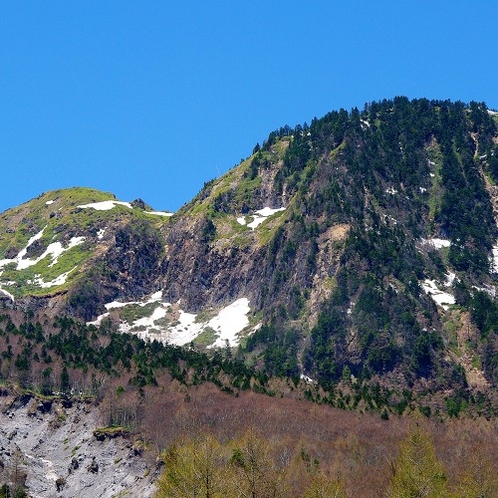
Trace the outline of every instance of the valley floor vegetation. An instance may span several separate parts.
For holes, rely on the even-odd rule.
[[[219,497],[246,498],[268,497],[339,498],[358,495],[354,489],[354,483],[346,483],[346,477],[341,473],[339,464],[335,461],[329,469],[323,469],[318,461],[303,447],[292,452],[260,437],[254,430],[250,429],[240,437],[224,443],[208,433],[180,439],[162,454],[164,470],[157,483],[156,498]],[[490,457],[476,450],[468,456],[467,466],[450,483],[442,462],[437,458],[435,447],[430,436],[417,426],[413,426],[400,445],[397,456],[389,462],[390,474],[384,496],[395,498],[420,497],[445,498],[491,498],[498,495],[498,477]],[[358,458],[353,452],[349,458]],[[371,496],[378,495],[373,488]],[[355,449],[361,452],[361,447]]]
[[[479,493],[488,485],[496,497],[496,483],[488,475],[498,475],[497,420],[488,409],[482,413],[460,410],[452,414],[422,409],[416,398],[407,395],[404,406],[390,406],[385,389],[348,386],[350,393],[336,391],[333,399],[303,381],[273,377],[249,367],[233,356],[230,349],[218,351],[209,356],[192,348],[167,347],[155,342],[145,343],[133,335],[115,333],[112,329],[88,327],[69,319],[39,320],[17,309],[0,316],[0,400],[5,411],[14,397],[24,400],[37,399],[54,418],[54,423],[65,423],[54,408],[56,400],[85,400],[85,404],[99,410],[102,431],[118,431],[121,437],[130,438],[154,471],[158,455],[164,463],[159,485],[167,487],[164,496],[325,496],[371,497],[376,496],[421,496],[395,491],[408,487],[407,481],[431,468],[437,473],[428,477],[431,490],[428,496],[494,496],[490,494],[459,494],[464,486],[476,485]],[[221,494],[192,494],[188,491],[171,491],[197,473],[202,452],[191,458],[193,447],[212,454],[213,480],[223,476],[223,486],[236,486],[236,494],[223,489]],[[414,445],[421,454],[420,465],[405,469],[412,457],[402,458]],[[409,429],[414,420],[420,425],[421,431]]]

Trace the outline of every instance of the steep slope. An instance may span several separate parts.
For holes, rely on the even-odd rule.
[[[155,472],[140,455],[140,448],[131,438],[113,437],[104,438],[94,429],[99,426],[98,411],[83,400],[61,402],[50,400],[40,401],[26,396],[20,399],[10,399],[3,395],[1,399],[0,458],[4,475],[17,471],[19,481],[24,480],[21,476],[25,475],[29,495],[37,498],[54,496],[69,497],[82,496],[105,497],[125,495],[139,497],[154,496],[154,487],[151,481]],[[5,466],[9,461],[13,467]]]
[[[497,117],[483,105],[398,98],[366,106],[364,111],[333,112],[308,126],[282,129],[270,135],[263,147],[256,147],[253,155],[225,176],[207,183],[198,196],[177,214],[166,235],[168,246],[162,289],[169,300],[181,299],[186,306],[198,310],[247,297],[254,312],[261,313],[263,325],[242,349],[274,374],[297,375],[303,370],[329,388],[346,375],[367,378],[378,375],[409,387],[420,377],[431,381],[421,389],[466,388],[465,376],[481,389],[496,381],[496,342],[493,325],[496,269],[493,257],[498,229],[493,211],[497,173]],[[265,220],[258,218],[258,209],[274,214]]]
[[[154,285],[158,264],[163,252],[163,244],[158,230],[168,219],[167,213],[154,213],[140,200],[131,203],[118,201],[114,195],[84,188],[74,188],[48,192],[16,208],[4,212],[0,219],[0,293],[20,306],[33,310],[53,308],[52,314],[67,313],[84,319],[94,317],[100,303],[118,296],[142,296],[155,289]]]
[[[198,348],[237,344],[240,357],[270,374],[297,377],[304,374],[331,393],[338,383],[350,390],[381,384],[388,398],[402,410],[412,396],[400,393],[446,393],[447,405],[467,403],[478,391],[495,392],[498,379],[498,343],[496,333],[497,225],[498,137],[496,115],[483,104],[399,98],[367,104],[363,111],[336,111],[307,125],[277,130],[247,159],[220,178],[206,183],[198,196],[171,217],[152,215],[143,203],[121,204],[113,196],[85,189],[51,192],[2,215],[0,283],[7,304],[69,316],[178,345],[193,344]]]

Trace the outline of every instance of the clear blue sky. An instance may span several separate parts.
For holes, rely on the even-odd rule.
[[[401,95],[465,101],[484,101],[492,108],[498,108],[498,4],[496,0],[345,1],[323,0],[280,1],[194,0],[37,1],[3,0],[0,5],[0,212],[30,199],[50,189],[73,186],[87,186],[113,192],[124,202],[140,197],[157,209],[175,210],[193,197],[206,181],[227,171],[244,157],[273,130],[286,124],[293,126],[340,108],[363,107],[365,102]]]

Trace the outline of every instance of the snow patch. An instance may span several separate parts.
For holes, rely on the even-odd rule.
[[[28,268],[35,265],[46,257],[51,255],[52,259],[52,263],[48,267],[54,267],[58,262],[58,258],[65,252],[74,247],[83,243],[86,237],[72,237],[67,247],[63,247],[63,245],[59,242],[55,242],[50,244],[41,256],[33,260],[29,259],[22,259],[18,261],[17,269],[19,270]]]
[[[33,243],[41,238],[46,227],[43,228],[43,229],[29,239],[26,245],[18,254],[15,258],[11,259],[6,259],[0,260],[0,268],[8,264],[13,263],[17,263],[17,269],[19,269],[20,260],[27,254],[27,250]]]
[[[15,300],[14,296],[10,293],[1,287],[0,288],[0,292],[8,297],[14,302]]]
[[[227,342],[232,347],[238,345],[240,340],[239,334],[250,324],[247,316],[250,311],[248,298],[242,298],[220,310],[218,314],[212,318],[203,322],[198,321],[196,314],[186,312],[181,309],[177,310],[178,319],[172,323],[164,319],[173,314],[173,306],[169,303],[162,302],[162,292],[160,291],[152,295],[146,302],[112,302],[105,305],[107,311],[95,320],[86,324],[99,326],[103,319],[110,316],[110,310],[132,305],[144,306],[151,303],[158,303],[150,316],[140,318],[131,323],[121,322],[118,329],[122,332],[133,333],[145,340],[153,339],[164,343],[182,346],[194,341],[201,333],[211,331],[215,336],[213,343],[207,347],[223,347]],[[250,333],[254,333],[262,324],[258,324]]]
[[[492,248],[491,268],[491,272],[494,273],[498,273],[498,241]]]
[[[398,192],[394,187],[390,187],[386,189],[385,192],[389,194],[394,195],[398,193]]]
[[[310,377],[303,374],[301,374],[299,378],[308,384],[315,384],[315,381],[311,378]]]
[[[47,200],[45,204],[47,205],[50,205],[54,203],[54,200],[48,200],[48,202]]]
[[[267,207],[264,208],[256,211],[256,215],[257,214],[264,217],[268,217],[278,212],[283,211],[286,209],[284,208],[278,208],[274,209]]]
[[[162,298],[162,291],[157,291],[156,293],[152,294],[147,303],[156,302],[160,302]]]
[[[140,327],[150,328],[154,326],[155,322],[166,316],[166,311],[165,307],[157,306],[150,317],[144,317],[137,320],[133,323],[133,327],[142,328]]]
[[[75,266],[74,268],[60,275],[53,280],[49,282],[44,282],[40,275],[36,275],[35,281],[31,282],[28,281],[28,283],[32,283],[41,287],[42,288],[49,288],[55,286],[59,286],[64,284],[69,274],[77,268]]]
[[[275,208],[265,207],[265,208],[255,211],[255,215],[250,215],[253,217],[253,221],[247,224],[245,216],[237,218],[237,222],[242,225],[246,225],[254,230],[256,228],[262,223],[269,217],[278,212],[284,211],[287,208],[281,207],[283,208]]]
[[[422,287],[427,294],[431,296],[434,301],[445,310],[448,310],[450,306],[455,304],[455,299],[453,295],[449,293],[439,289],[437,284],[435,280],[426,279],[422,284]],[[455,274],[451,273],[447,275],[447,280],[444,284],[445,287],[449,287],[452,285],[455,278]]]
[[[250,310],[248,298],[243,298],[236,301],[227,307],[221,310],[219,314],[211,320],[209,322],[208,326],[215,330],[219,334],[218,339],[209,347],[223,347],[227,341],[231,345],[235,345],[239,343],[238,333],[250,324],[247,315]]]
[[[46,257],[51,255],[52,259],[52,263],[48,267],[52,267],[57,264],[59,257],[66,251],[82,243],[85,239],[85,237],[73,237],[70,241],[67,247],[63,247],[60,242],[55,242],[50,244],[41,256],[33,260],[31,259],[23,259],[26,255],[28,249],[34,242],[42,237],[45,227],[39,232],[37,234],[30,238],[27,244],[18,254],[14,259],[6,259],[0,260],[0,268],[1,268],[11,263],[16,263],[17,265],[16,270],[22,270],[35,265]]]
[[[130,305],[138,305],[142,307],[146,306],[148,304],[156,302],[160,302],[162,298],[162,291],[157,291],[156,293],[152,294],[148,300],[144,302],[134,301],[126,302],[122,302],[114,301],[110,303],[104,305],[107,310],[124,307]]]
[[[438,249],[450,247],[451,243],[451,241],[446,239],[436,238],[433,238],[429,239],[421,239],[421,243],[425,245],[431,245],[436,249]]]
[[[113,200],[109,200],[107,201],[103,201],[81,205],[76,206],[79,208],[92,208],[99,211],[104,211],[112,209],[117,205],[122,205],[132,209],[130,202],[125,202]]]
[[[496,299],[497,295],[497,291],[496,287],[489,285],[485,285],[482,287],[472,286],[472,288],[482,292],[488,293],[487,294],[494,299]]]
[[[173,216],[174,213],[170,212],[154,211],[143,211],[147,214],[155,215],[160,216],[169,217]]]
[[[248,224],[249,227],[253,230],[257,228],[257,227],[265,221],[266,217],[254,216],[253,221]]]

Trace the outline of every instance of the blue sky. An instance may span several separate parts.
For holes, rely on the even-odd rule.
[[[112,192],[127,202],[140,197],[157,209],[175,210],[193,197],[207,180],[221,175],[244,158],[276,128],[310,121],[334,109],[362,107],[365,102],[401,96],[486,102],[490,108],[498,109],[498,4],[495,0],[379,1],[288,0],[284,1],[126,1],[55,1],[43,2],[3,0],[0,11],[0,212],[54,188],[86,186]]]

